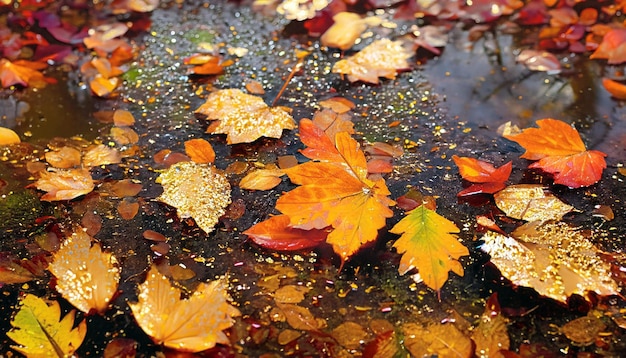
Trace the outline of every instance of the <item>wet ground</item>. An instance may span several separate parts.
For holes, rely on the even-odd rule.
[[[115,214],[115,201],[98,197],[78,204],[40,204],[38,215],[59,215],[59,226],[79,222],[84,213],[93,209],[106,218],[97,237],[123,264],[120,294],[104,317],[87,316],[91,328],[78,356],[99,356],[112,337],[128,337],[138,341],[140,356],[150,356],[159,350],[134,322],[125,301],[136,299],[135,290],[151,260],[159,260],[141,234],[146,230],[156,230],[170,239],[169,263],[184,263],[198,273],[198,277],[182,283],[188,287],[228,272],[232,286],[230,292],[242,313],[231,333],[232,349],[223,348],[220,354],[317,356],[323,352],[343,352],[335,341],[321,334],[307,333],[295,344],[280,344],[275,336],[289,325],[269,319],[273,299],[262,282],[277,274],[285,275],[279,284],[299,283],[312,289],[303,304],[331,328],[349,320],[367,325],[380,318],[396,325],[408,322],[429,322],[443,320],[454,310],[474,324],[483,311],[487,296],[496,291],[509,318],[509,333],[513,351],[523,343],[542,343],[552,352],[575,354],[580,351],[599,352],[615,357],[626,350],[622,329],[612,326],[609,347],[578,347],[558,332],[558,327],[584,314],[589,307],[577,298],[568,306],[540,296],[531,289],[514,287],[502,279],[478,247],[480,234],[475,231],[475,216],[491,211],[489,206],[473,206],[456,198],[463,185],[451,155],[476,157],[500,165],[513,159],[514,170],[509,183],[545,181],[536,173],[524,171],[527,161],[518,158],[523,149],[497,135],[496,128],[509,120],[523,128],[532,126],[535,120],[551,116],[576,125],[588,147],[606,152],[608,165],[599,184],[578,191],[554,186],[554,193],[581,211],[568,220],[587,229],[602,229],[609,234],[597,236],[595,243],[605,251],[622,253],[626,238],[624,175],[617,172],[626,160],[626,108],[602,89],[599,78],[613,68],[572,55],[562,75],[533,72],[514,62],[521,40],[530,33],[507,34],[497,30],[472,43],[467,40],[467,29],[459,25],[451,31],[451,39],[440,57],[421,56],[412,69],[378,85],[348,83],[329,70],[342,54],[338,51],[320,48],[318,41],[304,36],[285,19],[253,12],[248,6],[226,3],[198,6],[188,3],[154,11],[150,32],[135,38],[142,51],[127,73],[118,99],[104,100],[92,98],[88,89],[70,74],[58,72],[59,83],[37,91],[27,89],[10,97],[17,112],[19,100],[31,105],[22,122],[14,127],[20,136],[40,146],[54,137],[104,138],[109,128],[92,117],[96,110],[126,109],[134,114],[140,139],[138,155],[121,165],[112,165],[94,172],[96,180],[132,178],[142,183],[140,214],[128,221]],[[453,276],[441,291],[441,301],[436,293],[406,276],[397,275],[398,257],[390,247],[397,236],[382,233],[375,245],[361,251],[338,273],[339,260],[327,246],[308,252],[283,254],[264,250],[247,241],[240,232],[276,212],[273,207],[280,192],[293,188],[287,181],[267,192],[247,192],[235,186],[243,175],[229,174],[234,200],[245,206],[245,215],[235,220],[225,219],[214,233],[206,235],[189,221],[178,221],[175,210],[155,201],[161,190],[156,180],[154,155],[162,149],[184,151],[183,142],[192,138],[208,138],[217,152],[216,166],[222,170],[235,161],[270,163],[303,147],[295,132],[286,131],[280,140],[263,139],[251,144],[226,145],[224,137],[205,134],[206,124],[192,115],[211,88],[242,88],[251,78],[264,84],[266,102],[272,102],[296,62],[295,49],[312,51],[277,103],[292,108],[294,119],[310,118],[321,100],[338,95],[355,101],[355,125],[359,140],[391,142],[404,147],[405,154],[394,163],[394,172],[385,178],[394,198],[404,195],[410,187],[437,198],[438,212],[462,229],[460,237],[472,254],[462,260],[466,276]],[[224,43],[229,47],[241,47],[250,51],[216,77],[201,78],[188,75],[181,59],[194,53],[199,42]],[[36,236],[46,229],[29,221],[7,225],[2,236],[1,251],[28,255]],[[22,285],[4,285],[0,302],[5,307],[15,307],[19,292],[30,292],[41,296],[58,297],[45,278]],[[27,178],[8,163],[0,163],[3,178],[17,192]],[[616,219],[607,222],[591,214],[597,204],[612,207]],[[397,29],[374,30],[374,36],[393,37],[407,29],[401,25]],[[0,315],[2,331],[8,330],[12,309],[4,309]],[[612,298],[608,304],[623,310],[626,306],[622,298]],[[397,209],[387,228],[401,219],[402,211]],[[3,353],[10,343],[4,335],[0,341]]]

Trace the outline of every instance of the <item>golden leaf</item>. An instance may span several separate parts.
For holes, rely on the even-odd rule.
[[[50,151],[45,153],[45,158],[48,163],[52,166],[56,168],[68,169],[76,166],[80,165],[81,161],[81,153],[78,149],[67,146],[65,146],[57,150]]]
[[[59,250],[53,256],[53,261],[49,266],[49,271],[57,278],[56,289],[62,296],[78,309],[86,313],[94,310],[99,313],[106,311],[112,298],[117,290],[120,275],[120,271],[115,258],[112,254],[103,252],[98,242],[91,245],[91,237],[81,228],[77,228],[70,238],[65,240]]]
[[[566,224],[557,222],[544,224],[529,223],[512,233],[519,239],[492,232],[486,233],[482,238],[485,242],[481,249],[491,255],[491,261],[496,265],[503,275],[517,285],[534,288],[538,293],[562,302],[566,302],[568,296],[575,294],[585,296],[586,291],[594,291],[601,295],[619,294],[618,286],[611,276],[610,265],[602,260],[598,255],[598,251],[591,242],[578,231],[570,227]]]
[[[408,58],[412,57],[412,53],[403,46],[401,41],[392,41],[388,39],[382,39],[374,42],[353,56],[339,61],[333,67],[332,72],[347,75],[350,82],[362,81],[374,84],[379,83],[379,77],[384,77],[390,79],[396,79],[396,71],[409,68]]]
[[[259,97],[245,93],[237,89],[225,89],[211,93],[204,104],[194,112],[205,116],[210,120],[218,120],[217,125],[209,127],[207,131],[211,133],[227,134],[227,144],[246,143],[252,142],[261,137],[281,138],[283,129],[294,129],[296,125],[291,115],[279,107],[271,108]]]
[[[281,176],[285,174],[282,170],[278,169],[259,169],[248,173],[245,177],[241,179],[239,185],[242,189],[255,190],[268,190],[273,188],[282,182]]]
[[[49,304],[42,299],[31,294],[26,294],[20,301],[20,308],[11,321],[12,328],[6,335],[20,345],[10,347],[30,358],[66,357],[72,355],[81,344],[86,334],[86,321],[82,321],[74,328],[75,310],[71,311],[61,319],[61,310],[59,305],[55,300]]]
[[[100,144],[88,150],[83,156],[83,165],[86,167],[91,167],[103,165],[121,163],[121,157],[120,153],[117,149],[108,147],[107,145]]]
[[[231,202],[231,190],[229,182],[222,174],[217,173],[213,166],[204,164],[198,164],[191,162],[179,162],[161,173],[156,182],[163,185],[165,191],[156,199],[178,209],[178,216],[182,218],[191,217],[195,220],[198,226],[207,233],[211,232],[221,216],[225,214],[225,209]]]
[[[496,205],[510,217],[528,221],[538,221],[559,220],[566,214],[573,210],[573,207],[564,203],[552,194],[545,192],[543,185],[527,184],[521,184],[517,185],[512,185],[494,194]]]
[[[41,172],[40,177],[34,184],[37,189],[48,192],[40,198],[46,201],[69,200],[88,193],[94,189],[95,185],[89,171],[85,169],[59,169],[54,172]]]
[[[0,145],[8,145],[20,143],[21,141],[19,137],[16,132],[8,128],[4,127],[0,127]]]
[[[192,352],[197,352],[212,348],[217,344],[229,344],[229,339],[223,331],[233,325],[232,317],[240,315],[239,311],[229,303],[229,299],[226,290],[226,280],[222,279],[206,283],[201,283],[193,294],[186,299],[181,299],[181,291],[170,284],[169,280],[153,266],[148,273],[146,281],[139,286],[138,303],[128,303],[135,318],[142,329],[158,344],[181,351]]]
[[[415,357],[429,357],[433,355],[440,357],[460,357],[467,358],[472,357],[474,352],[471,339],[462,332],[454,325],[450,323],[442,324],[438,323],[434,323],[426,327],[413,323],[402,324],[402,330],[404,334],[404,347]]]

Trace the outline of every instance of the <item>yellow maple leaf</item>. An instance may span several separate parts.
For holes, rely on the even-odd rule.
[[[259,97],[245,93],[237,89],[225,89],[211,93],[204,104],[194,112],[205,116],[210,120],[218,120],[208,128],[206,132],[227,134],[227,144],[246,143],[252,142],[261,137],[281,138],[283,129],[293,129],[297,126],[291,115],[279,107],[270,107]]]
[[[61,312],[59,304],[55,301],[48,303],[42,299],[31,294],[26,294],[20,301],[20,308],[11,321],[12,328],[6,335],[20,345],[10,347],[30,358],[64,357],[71,356],[81,344],[86,334],[86,321],[82,321],[74,328],[75,310],[71,311],[61,319]]]
[[[223,331],[233,325],[232,317],[240,315],[240,311],[231,305],[226,290],[226,283],[224,278],[208,283],[201,283],[193,294],[186,299],[181,299],[181,291],[171,285],[167,277],[158,272],[157,268],[153,266],[148,273],[146,281],[139,286],[138,303],[128,303],[140,327],[158,344],[181,351],[192,352],[197,352],[212,348],[217,344],[229,344],[229,339]]]
[[[383,179],[373,180],[368,179],[366,159],[357,142],[347,132],[339,132],[335,138],[336,150],[342,161],[320,162],[307,162],[284,170],[292,182],[300,186],[280,197],[275,207],[290,218],[292,226],[303,229],[321,229],[329,226],[333,228],[326,241],[333,246],[334,251],[341,257],[343,263],[363,245],[376,239],[379,229],[385,225],[386,219],[394,214],[389,208],[395,202],[388,198],[390,193]]]
[[[109,306],[109,302],[117,290],[120,275],[120,270],[117,265],[117,261],[112,254],[103,252],[98,242],[91,245],[91,237],[79,227],[69,238],[64,241],[62,247],[53,256],[53,260],[48,269],[57,279],[56,284],[56,290],[67,300],[78,309],[86,313],[92,310],[102,314]]]
[[[412,211],[392,228],[389,232],[402,235],[393,245],[402,255],[398,273],[404,274],[417,266],[420,275],[427,286],[438,291],[444,284],[448,278],[448,272],[452,271],[460,276],[464,275],[461,263],[457,260],[462,256],[470,255],[468,249],[458,241],[456,235],[459,231],[455,224],[422,205]]]

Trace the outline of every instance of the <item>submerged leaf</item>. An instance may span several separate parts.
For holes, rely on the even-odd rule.
[[[402,331],[404,334],[404,347],[415,357],[430,357],[434,355],[441,357],[462,357],[467,358],[472,357],[473,351],[472,340],[468,337],[454,325],[450,323],[443,324],[437,323],[433,323],[426,327],[413,323],[402,324]]]
[[[259,97],[245,93],[237,89],[223,89],[210,94],[205,103],[197,109],[196,113],[206,116],[208,120],[218,120],[218,124],[208,127],[207,132],[227,134],[227,144],[246,143],[252,142],[261,137],[281,138],[283,129],[295,129],[295,123],[291,115],[279,107],[271,108]]]
[[[192,217],[200,228],[207,233],[211,232],[221,216],[225,214],[225,208],[231,203],[231,189],[228,180],[211,165],[199,164],[191,162],[179,162],[162,172],[155,182],[163,184],[164,192],[156,199],[178,209],[178,216],[182,218]]]
[[[486,233],[483,237],[484,243],[481,249],[491,255],[491,260],[500,270],[503,275],[517,285],[534,288],[538,293],[565,303],[569,295],[576,294],[586,297],[586,291],[594,291],[601,295],[619,294],[617,283],[612,279],[610,265],[602,260],[599,256],[599,252],[590,241],[579,232],[566,224],[557,222],[545,224],[535,224],[514,232],[515,238],[492,232]]]
[[[60,249],[53,255],[54,260],[49,266],[49,270],[56,278],[56,290],[67,300],[78,309],[86,313],[94,310],[99,313],[103,313],[109,306],[110,301],[116,292],[120,276],[120,270],[117,265],[117,261],[112,254],[103,252],[99,243],[91,244],[91,237],[79,227],[69,238],[64,241]]]
[[[63,357],[73,355],[83,341],[87,328],[84,320],[74,327],[75,310],[70,312],[61,319],[61,310],[58,302],[54,301],[48,304],[42,299],[31,294],[26,294],[20,301],[20,308],[11,321],[12,328],[6,335],[20,346],[10,346],[14,349],[28,357]]]
[[[411,211],[389,231],[389,232],[402,235],[396,242],[394,246],[402,256],[398,272],[402,275],[416,267],[425,284],[429,287],[438,291],[448,279],[448,272],[452,271],[462,277],[464,269],[458,259],[462,256],[470,255],[468,249],[460,243],[455,234],[459,232],[455,224],[422,205]]]
[[[153,266],[148,273],[146,281],[139,286],[138,303],[128,303],[135,318],[142,329],[158,344],[181,351],[190,352],[197,352],[212,348],[217,344],[229,344],[229,339],[223,331],[233,325],[233,317],[240,315],[239,311],[229,303],[225,279],[221,279],[207,283],[201,283],[193,294],[186,299],[181,298],[182,291],[171,285],[167,277],[158,272],[157,268]]]

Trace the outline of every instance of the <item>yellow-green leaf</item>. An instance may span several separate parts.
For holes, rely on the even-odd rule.
[[[55,301],[48,304],[43,299],[28,293],[20,302],[20,308],[11,321],[12,328],[6,335],[19,345],[11,347],[30,358],[37,357],[64,357],[72,355],[82,343],[86,333],[86,324],[84,320],[74,328],[75,309],[71,311],[60,320],[61,312],[59,304]]]
[[[402,256],[399,268],[399,273],[403,274],[416,267],[425,284],[435,290],[439,290],[444,284],[448,278],[448,271],[452,271],[462,277],[463,269],[458,259],[462,256],[470,255],[468,249],[459,242],[454,234],[460,232],[455,224],[422,205],[413,210],[390,230],[391,233],[402,234],[400,238],[393,245]]]

